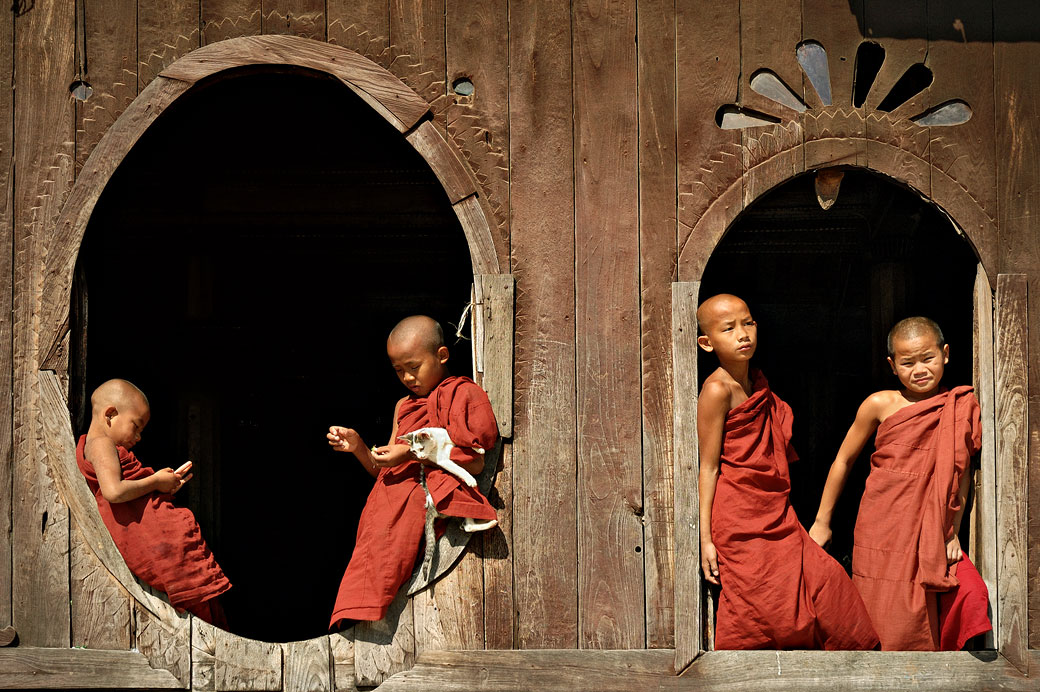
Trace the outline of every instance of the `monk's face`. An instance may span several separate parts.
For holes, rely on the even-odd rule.
[[[895,337],[892,341],[894,356],[887,358],[893,372],[907,392],[915,398],[925,398],[935,393],[944,373],[944,368],[949,359],[949,346],[938,347],[936,335],[927,332],[907,337]]]
[[[387,352],[396,373],[402,384],[418,396],[427,396],[447,375],[448,348],[442,346],[433,351],[421,338],[410,338],[404,340],[392,341],[387,344]]]
[[[150,410],[147,404],[139,397],[135,397],[118,406],[111,406],[105,411],[107,436],[117,445],[129,450],[140,440],[144,429],[150,418]]]
[[[698,337],[698,345],[706,351],[715,352],[721,362],[737,362],[749,360],[754,354],[757,347],[757,324],[751,314],[747,305],[740,299],[733,297],[727,297],[704,304],[701,310],[701,328],[704,334]]]

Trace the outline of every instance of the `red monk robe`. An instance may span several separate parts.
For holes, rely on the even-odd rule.
[[[169,493],[152,492],[130,501],[110,504],[102,495],[94,468],[85,456],[86,435],[82,435],[77,444],[77,463],[95,497],[101,517],[132,573],[155,589],[166,593],[172,605],[180,610],[186,610],[210,623],[224,626],[223,612],[213,599],[230,589],[231,584],[211,553],[190,510],[173,504]],[[117,447],[123,479],[136,480],[155,474],[154,470],[141,464],[134,454],[122,447]]]
[[[423,539],[425,516],[425,495],[419,480],[420,462],[410,461],[397,466],[381,469],[360,517],[355,548],[340,585],[329,628],[338,629],[343,620],[381,620],[399,589],[411,574]],[[468,377],[448,376],[426,397],[410,396],[401,403],[397,416],[397,434],[401,435],[426,427],[444,427],[455,446],[450,459],[462,465],[482,457],[471,448],[492,449],[498,437],[498,426],[486,393]],[[497,518],[495,510],[478,490],[467,486],[454,476],[437,468],[426,467],[427,485],[440,513],[449,516],[489,520]]]
[[[793,415],[789,406],[772,393],[762,372],[753,371],[753,394],[726,415],[720,470],[712,511],[712,539],[717,550],[721,585],[715,641],[715,649],[874,649],[879,642],[862,601],[842,567],[811,539],[800,523],[789,500],[790,482],[788,463],[797,459],[790,442]]]
[[[985,585],[967,556],[954,565],[947,565],[946,542],[953,536],[953,519],[960,506],[958,491],[961,478],[969,470],[970,458],[981,448],[980,409],[971,387],[961,386],[903,408],[886,418],[878,427],[871,466],[857,518],[853,556],[853,580],[862,595],[886,650],[959,650],[970,637],[992,629],[985,612],[988,599]]]

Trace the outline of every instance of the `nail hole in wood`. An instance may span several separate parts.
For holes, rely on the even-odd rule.
[[[79,101],[85,101],[92,95],[93,91],[91,85],[87,82],[83,80],[75,80],[70,84],[69,89],[70,93]]]

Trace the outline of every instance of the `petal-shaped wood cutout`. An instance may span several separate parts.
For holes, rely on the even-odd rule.
[[[746,108],[742,108],[733,104],[721,106],[716,113],[716,124],[722,129],[742,129],[752,127],[758,127],[776,124],[780,122],[779,118]]]
[[[800,43],[796,50],[796,56],[798,61],[824,106],[832,106],[832,97],[828,62],[825,48],[817,41],[810,40]]]
[[[930,109],[912,118],[911,122],[921,126],[952,126],[966,123],[972,116],[972,110],[969,104],[961,100],[951,100]]]
[[[877,110],[884,112],[891,112],[914,97],[929,86],[934,78],[932,71],[923,63],[915,63],[908,67],[900,78],[892,87],[877,107]]]
[[[750,84],[752,90],[776,102],[800,113],[806,111],[807,107],[801,99],[775,74],[768,70],[759,70],[751,77]]]
[[[857,108],[862,107],[877,76],[885,59],[885,49],[879,44],[872,41],[864,41],[858,48],[855,62],[853,90],[853,106]]]

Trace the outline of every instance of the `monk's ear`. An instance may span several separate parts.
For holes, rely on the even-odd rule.
[[[715,349],[711,343],[710,338],[706,335],[699,335],[697,339],[698,346],[703,350],[707,352],[711,352]]]
[[[111,424],[111,419],[118,415],[118,411],[115,406],[110,405],[105,408],[103,415],[107,423]]]
[[[445,364],[449,358],[449,352],[447,346],[440,346],[436,352],[436,356],[438,360],[441,364]]]
[[[894,361],[891,357],[887,357],[886,359],[892,371],[892,373],[898,377],[898,375]]]
[[[949,344],[945,344],[942,349],[943,355],[944,365],[948,364],[949,360]]]

